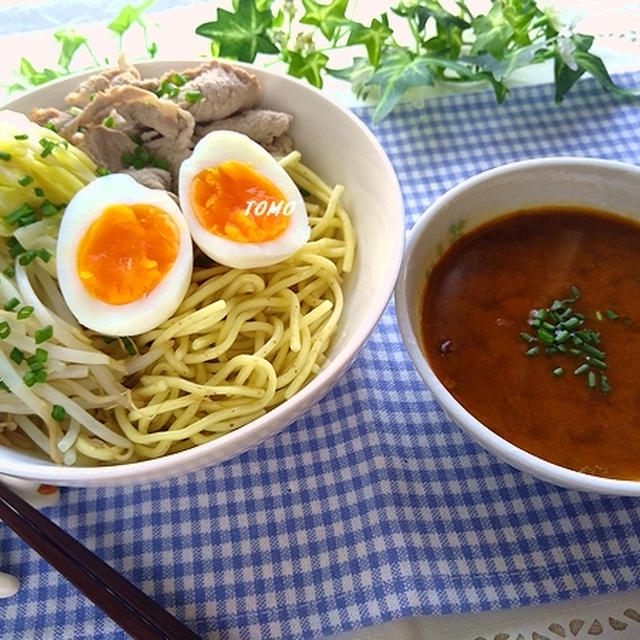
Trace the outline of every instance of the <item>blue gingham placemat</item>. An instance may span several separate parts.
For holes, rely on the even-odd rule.
[[[307,640],[408,615],[461,613],[536,604],[640,588],[640,500],[578,493],[535,480],[489,455],[447,419],[424,386],[404,353],[391,304],[354,364],[330,392],[300,420],[259,447],[227,463],[150,486],[101,489],[63,489],[59,505],[45,509],[47,514],[204,637],[225,639],[282,638]],[[422,108],[405,105],[374,129],[396,169],[404,192],[408,229],[431,200],[464,178],[501,163],[546,155],[580,155],[640,163],[640,104],[603,93],[592,81],[584,80],[559,107],[554,105],[552,86],[517,88],[502,106],[487,92],[429,100]],[[123,634],[108,619],[18,539],[0,525],[0,569],[18,575],[23,583],[18,595],[0,602],[0,638],[123,638]],[[640,86],[640,72],[621,75],[616,80],[629,86]],[[357,113],[370,125],[370,109],[358,108]]]

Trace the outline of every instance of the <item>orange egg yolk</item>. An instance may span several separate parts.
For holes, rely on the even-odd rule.
[[[176,224],[165,211],[152,205],[142,204],[127,205],[115,204],[105,208],[102,213],[90,226],[80,242],[77,252],[77,272],[85,288],[92,297],[109,304],[120,305],[136,301],[148,295],[163,278],[174,264],[178,253],[180,238]]]
[[[205,169],[196,175],[190,186],[190,201],[197,218],[202,226],[212,233],[240,243],[259,243],[275,239],[287,229],[291,217],[290,207],[280,190],[269,180],[248,165],[237,161],[227,161],[217,166]]]

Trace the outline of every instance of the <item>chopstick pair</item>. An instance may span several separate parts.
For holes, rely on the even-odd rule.
[[[200,640],[198,636],[88,549],[82,545],[0,481],[0,518],[27,543],[130,635],[136,639],[162,640]]]

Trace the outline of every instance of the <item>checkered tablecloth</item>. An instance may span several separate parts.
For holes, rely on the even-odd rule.
[[[423,385],[404,351],[391,304],[355,362],[330,392],[300,420],[264,444],[227,463],[151,486],[98,489],[63,489],[59,505],[45,509],[48,515],[204,637],[227,639],[280,638],[306,640],[407,615],[436,615],[538,604],[640,588],[640,499],[589,495],[559,488],[527,476],[489,455],[447,418]],[[538,156],[579,155],[640,163],[640,104],[604,93],[586,79],[557,107],[550,85],[515,89],[505,103],[497,106],[490,92],[437,98],[420,107],[405,105],[378,126],[373,127],[397,171],[403,190],[408,228],[434,198],[464,178],[499,164]],[[14,598],[0,601],[0,638],[123,638],[114,624],[4,527],[0,527],[0,568],[21,577],[22,588]],[[640,72],[618,76],[619,83],[640,86]],[[370,125],[368,108],[357,108],[357,114]]]

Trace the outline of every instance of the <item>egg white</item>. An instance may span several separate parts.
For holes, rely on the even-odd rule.
[[[114,174],[97,178],[76,193],[68,205],[62,217],[57,243],[56,264],[58,283],[63,296],[71,312],[81,324],[99,333],[110,336],[124,336],[137,335],[155,328],[172,315],[183,300],[190,282],[193,264],[193,249],[188,227],[179,207],[165,191],[147,188],[126,174]],[[138,300],[124,304],[110,304],[94,298],[88,292],[79,276],[77,266],[77,252],[80,242],[90,226],[102,213],[106,207],[118,204],[148,204],[163,210],[170,216],[177,228],[180,239],[178,251],[174,264],[152,291]]]
[[[299,190],[288,174],[268,151],[245,135],[234,131],[220,130],[211,132],[201,139],[195,147],[191,156],[182,163],[179,174],[179,194],[180,204],[194,241],[205,254],[220,264],[235,268],[249,269],[275,264],[291,256],[308,241],[310,233],[305,205]],[[201,224],[191,205],[189,194],[191,184],[196,175],[207,168],[214,167],[231,160],[246,164],[273,183],[280,191],[287,202],[293,203],[289,223],[284,232],[274,239],[262,242],[237,242],[212,233]]]

